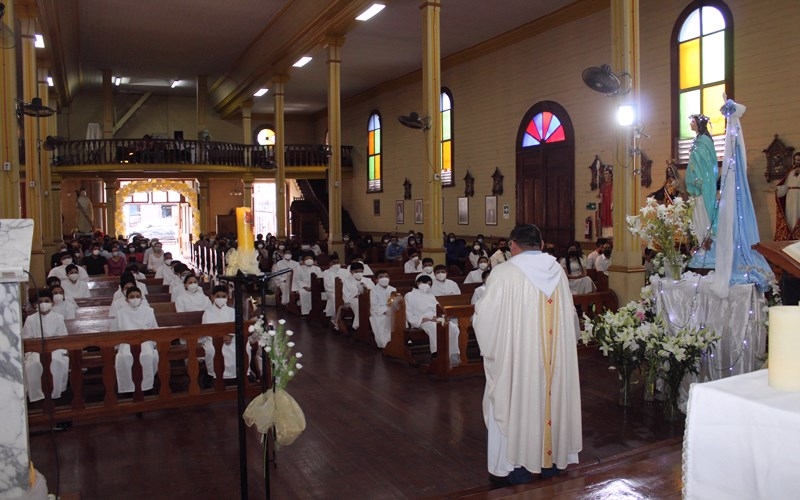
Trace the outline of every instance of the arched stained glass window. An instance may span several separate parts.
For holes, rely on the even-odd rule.
[[[444,88],[441,93],[440,106],[442,129],[442,136],[440,152],[441,156],[441,180],[443,186],[455,186],[453,163],[453,115],[452,96],[449,89]]]
[[[560,142],[565,140],[565,134],[563,126],[557,116],[550,112],[546,111],[536,114],[530,121],[526,129],[522,142],[522,147],[534,146],[546,143]]]
[[[723,93],[732,94],[731,48],[732,32],[732,21],[730,12],[723,2],[716,0],[696,0],[689,5],[678,19],[674,28],[672,44],[676,62],[673,68],[674,121],[673,128],[678,144],[678,158],[680,163],[688,162],[688,150],[695,135],[690,126],[689,115],[701,113],[709,117],[709,129],[714,139],[717,152],[721,158],[724,146],[725,119],[719,110],[723,103]]]
[[[368,181],[367,192],[378,192],[382,191],[382,171],[381,122],[381,118],[378,112],[373,112],[370,116],[368,124],[368,156],[367,160],[368,174]]]

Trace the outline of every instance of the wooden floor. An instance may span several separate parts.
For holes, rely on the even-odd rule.
[[[680,498],[680,443],[684,422],[668,423],[661,416],[661,404],[644,404],[639,383],[632,409],[617,406],[617,375],[595,349],[579,349],[582,391],[584,440],[579,464],[555,479],[534,481],[531,485],[489,491],[485,461],[486,439],[481,407],[483,376],[438,382],[401,363],[383,359],[378,350],[348,340],[337,333],[289,316],[287,325],[296,332],[295,339],[305,367],[288,387],[305,412],[308,427],[295,443],[277,451],[277,468],[270,469],[271,499],[512,498]],[[80,493],[82,499],[234,499],[240,496],[236,403],[226,403],[194,409],[157,412],[100,423],[76,422],[71,430],[55,433],[60,468],[60,493]],[[51,491],[55,491],[56,473],[53,438],[48,430],[32,429],[30,442],[34,464],[46,477]],[[256,431],[248,430],[249,498],[266,498],[262,472],[263,456]]]

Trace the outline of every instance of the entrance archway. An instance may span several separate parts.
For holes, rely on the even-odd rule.
[[[159,179],[157,180],[133,181],[120,188],[116,193],[117,199],[117,205],[115,213],[115,226],[116,234],[125,234],[124,199],[136,193],[155,191],[172,191],[176,192],[182,196],[190,206],[192,213],[192,234],[197,238],[200,233],[200,225],[197,194],[195,190],[184,181]]]

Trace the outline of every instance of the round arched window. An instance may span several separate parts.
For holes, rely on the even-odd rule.
[[[257,131],[256,136],[256,141],[258,145],[266,146],[267,145],[275,145],[275,133],[272,129],[267,127],[263,127]]]

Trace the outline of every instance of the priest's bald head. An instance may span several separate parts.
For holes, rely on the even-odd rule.
[[[511,244],[510,248],[512,255],[516,255],[525,251],[534,250],[541,250],[543,243],[541,233],[538,227],[532,224],[517,224],[510,234],[509,239]]]

